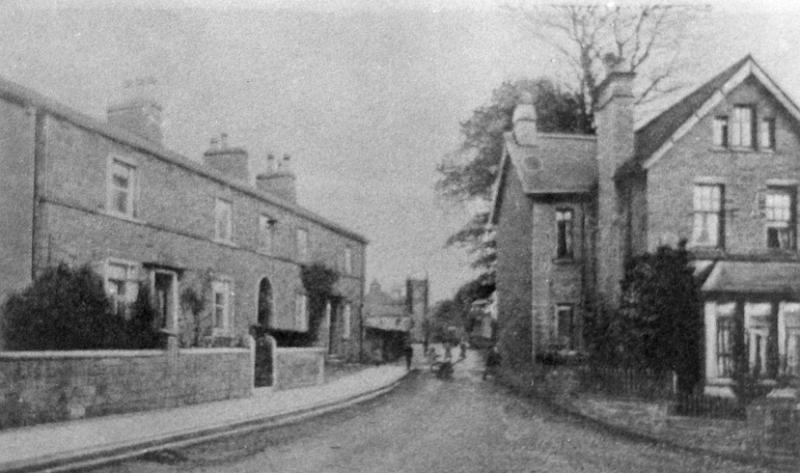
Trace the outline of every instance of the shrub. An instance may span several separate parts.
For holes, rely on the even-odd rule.
[[[127,348],[136,349],[152,349],[161,347],[163,336],[160,330],[160,326],[165,322],[160,319],[157,311],[153,305],[148,286],[145,284],[140,284],[140,288],[136,300],[131,308],[131,315],[130,320],[126,323],[127,343]]]
[[[62,263],[56,267],[47,269],[26,289],[9,297],[3,307],[6,344],[9,350],[51,350],[100,349],[124,347],[128,345],[126,321],[114,313],[110,302],[105,292],[102,279],[87,265],[73,269]]]

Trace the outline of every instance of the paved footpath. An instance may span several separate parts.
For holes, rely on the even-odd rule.
[[[456,364],[453,379],[439,380],[428,370],[418,370],[389,394],[364,403],[306,421],[187,447],[168,450],[103,467],[91,473],[357,473],[735,473],[773,473],[767,467],[745,465],[711,456],[665,448],[649,443],[635,442],[573,417],[560,414],[535,399],[525,399],[496,384],[493,380],[482,381],[480,358],[472,351],[465,360]]]
[[[95,418],[0,431],[0,472],[57,471],[83,466],[99,464],[112,459],[126,458],[162,448],[180,446],[227,435],[233,431],[244,432],[272,425],[280,425],[336,409],[377,396],[393,388],[406,374],[405,368],[398,365],[385,365],[369,368],[322,385],[281,391],[259,389],[249,398]]]

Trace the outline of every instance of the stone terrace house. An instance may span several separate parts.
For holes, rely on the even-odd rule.
[[[0,79],[0,222],[0,296],[25,287],[41,268],[63,261],[72,264],[91,263],[104,279],[108,292],[122,312],[136,297],[138,290],[146,284],[155,297],[165,329],[179,335],[181,346],[242,340],[255,323],[279,332],[308,332],[307,298],[300,276],[300,265],[318,261],[340,271],[337,304],[330,312],[319,340],[336,342],[331,354],[352,359],[359,355],[365,248],[365,238],[303,208],[295,203],[294,176],[288,168],[288,157],[251,183],[247,151],[227,144],[226,136],[214,141],[200,164],[165,149],[161,144],[160,107],[152,100],[138,96],[108,109],[108,123],[95,120],[21,86]],[[204,312],[196,315],[182,308],[181,300],[188,291],[206,301]]]
[[[800,375],[800,256],[797,245],[797,191],[800,184],[800,109],[749,55],[717,75],[642,126],[634,128],[632,85],[634,74],[612,70],[602,86],[596,114],[597,136],[579,136],[536,132],[536,113],[531,103],[520,103],[513,115],[513,131],[506,134],[506,143],[491,216],[498,235],[497,290],[502,349],[512,361],[529,362],[534,355],[558,349],[582,350],[582,320],[601,304],[617,304],[625,258],[686,239],[703,289],[705,334],[703,366],[707,393],[730,394],[734,320],[742,322],[750,370],[767,385],[781,375]]]

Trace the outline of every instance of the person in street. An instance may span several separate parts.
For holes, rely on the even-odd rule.
[[[447,361],[451,361],[452,359],[452,346],[449,340],[444,343],[444,360]]]
[[[404,353],[406,364],[407,370],[410,370],[411,364],[413,357],[413,347],[410,342],[406,342],[406,343],[404,347]]]
[[[460,359],[463,360],[466,358],[467,345],[466,340],[462,339],[459,345],[460,351]]]
[[[491,374],[491,375],[496,376],[496,370],[500,363],[500,355],[496,345],[492,346],[487,354],[485,362],[486,363],[485,370],[483,376],[483,380],[486,380],[487,376]]]

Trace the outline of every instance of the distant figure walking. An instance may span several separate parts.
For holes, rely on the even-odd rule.
[[[460,359],[463,360],[466,358],[467,345],[466,341],[462,339],[459,346],[460,348]]]
[[[404,353],[406,364],[407,370],[410,370],[411,364],[413,357],[413,346],[408,342],[407,341],[404,347]]]
[[[498,350],[496,346],[492,346],[487,354],[485,362],[486,363],[485,370],[483,376],[483,380],[486,380],[487,376],[491,374],[496,377],[496,371],[500,364],[501,358]]]
[[[451,361],[452,359],[452,347],[451,343],[448,341],[444,343],[444,360],[447,361]]]

